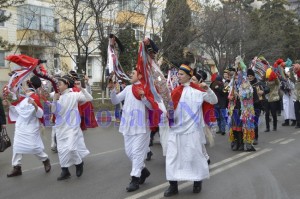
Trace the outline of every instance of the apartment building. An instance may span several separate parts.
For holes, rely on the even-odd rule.
[[[66,72],[70,70],[77,70],[77,65],[76,61],[78,56],[77,46],[75,45],[74,34],[72,34],[74,27],[70,9],[60,4],[55,4],[55,2],[64,3],[68,1],[54,0],[27,0],[21,5],[9,8],[6,12],[10,12],[12,16],[10,20],[4,23],[0,24],[0,33],[3,38],[16,46],[10,53],[0,49],[0,81],[6,81],[10,78],[6,75],[10,72],[8,64],[3,58],[9,54],[20,53],[42,59],[48,60],[46,66],[49,72],[54,74],[60,71]],[[105,27],[105,34],[118,33],[118,30],[130,26],[135,32],[136,39],[140,41],[146,36],[152,38],[156,36],[161,38],[162,32],[164,12],[167,0],[154,0],[150,1],[132,0],[118,0],[113,4],[109,5],[104,11],[102,20]],[[105,66],[102,66],[100,53],[97,48],[99,41],[95,25],[95,21],[94,17],[90,17],[82,24],[77,24],[81,40],[89,40],[93,37],[92,41],[87,43],[86,48],[81,50],[81,53],[88,51],[88,55],[85,72],[90,78],[92,83],[101,82],[102,73]],[[199,4],[195,4],[196,0],[187,0],[193,12],[199,11]],[[87,17],[89,12],[87,10],[83,17]],[[86,5],[87,1],[79,1]]]
[[[57,33],[57,29],[56,24],[57,20],[54,16],[54,8],[49,0],[40,1],[32,0],[27,0],[22,5],[11,7],[3,12],[11,13],[11,18],[7,21],[1,24],[0,25],[0,33],[3,38],[4,39],[15,45],[15,46],[10,52],[0,49],[0,81],[7,82],[9,78],[8,73],[10,72],[10,68],[14,69],[15,65],[4,60],[4,57],[11,54],[25,54],[33,57],[48,60],[47,68],[50,72],[54,72],[55,68],[59,67],[58,57],[59,57],[56,47],[56,43],[53,39]]]

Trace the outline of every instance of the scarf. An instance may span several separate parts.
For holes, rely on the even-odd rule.
[[[28,97],[32,98],[39,108],[40,107],[43,111],[43,107],[40,101],[40,97],[35,93],[33,93]],[[16,101],[11,103],[13,106],[17,106],[20,103],[26,98],[22,96],[19,98],[20,99]],[[39,119],[42,124],[46,124],[44,122],[44,117],[40,118]],[[16,123],[13,121],[11,121],[9,115],[8,116],[8,123]]]
[[[148,108],[148,112],[149,120],[150,124],[149,124],[151,131],[153,131],[157,130],[158,126],[158,125],[160,122],[160,117],[162,113],[162,112],[159,108],[158,104],[154,99],[153,94],[152,96],[150,92],[148,92],[147,93],[142,84],[133,84],[132,86],[132,90],[133,94],[137,100],[141,100],[141,98],[138,92],[139,90],[143,90],[145,92],[145,96],[146,98],[150,103],[152,107],[152,110],[149,110]]]
[[[202,105],[202,107],[203,117],[206,124],[208,125],[212,122],[216,122],[216,119],[214,111],[214,107],[213,105],[209,103],[204,101]],[[181,97],[184,86],[182,85],[181,85],[177,87],[172,91],[172,95],[171,95],[173,103],[174,109],[175,111],[177,107]],[[206,91],[196,84],[191,82],[190,84],[190,88],[191,87],[202,92],[206,92]]]

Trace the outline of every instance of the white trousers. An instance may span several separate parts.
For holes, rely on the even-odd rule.
[[[16,166],[21,165],[21,162],[23,154],[17,153],[13,153],[12,162],[12,166]],[[39,160],[44,161],[48,159],[48,155],[44,152],[39,152],[41,153],[34,154]]]
[[[132,169],[130,175],[131,176],[140,177],[142,169],[145,167],[144,159],[145,161],[147,154],[150,150],[149,145],[150,137],[148,133],[142,133],[144,134],[128,135],[124,135],[124,139],[125,149],[126,154],[131,161],[132,165]]]
[[[51,139],[51,148],[53,148],[57,147],[56,139],[56,135],[54,130],[52,128]]]

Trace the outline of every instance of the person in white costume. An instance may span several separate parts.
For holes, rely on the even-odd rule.
[[[139,184],[143,184],[145,182],[146,178],[150,176],[150,172],[145,166],[144,162],[149,151],[150,134],[150,130],[149,126],[147,122],[148,117],[148,113],[147,109],[152,110],[152,105],[145,96],[145,93],[141,84],[139,80],[142,78],[141,74],[138,75],[136,70],[133,70],[131,76],[131,81],[132,85],[126,86],[124,90],[117,94],[113,83],[109,83],[108,87],[111,91],[110,97],[113,104],[118,104],[122,101],[125,100],[122,111],[121,121],[120,125],[119,132],[123,134],[124,138],[125,151],[132,164],[132,167],[130,175],[132,179],[130,183],[126,188],[127,192],[131,192],[139,189]]]
[[[26,89],[26,97],[21,97],[18,102],[11,103],[7,100],[4,101],[4,105],[9,106],[9,117],[10,121],[16,122],[15,127],[15,131],[13,147],[13,152],[12,163],[13,169],[11,173],[7,174],[7,177],[12,177],[22,175],[21,165],[22,155],[25,154],[34,154],[37,158],[43,162],[45,171],[47,174],[51,169],[51,165],[48,156],[44,151],[44,145],[41,138],[40,131],[40,123],[39,119],[43,119],[43,109],[39,97],[35,92],[41,85],[41,80],[37,76],[33,76],[28,82],[27,80],[28,89]]]
[[[290,122],[289,124],[290,119],[292,122],[291,126],[296,126],[296,118],[294,108],[294,100],[293,102],[294,96],[294,91],[295,87],[294,83],[290,80],[290,75],[289,68],[286,68],[285,71],[287,78],[284,82],[283,86],[281,86],[281,89],[283,92],[284,93],[282,98],[283,102],[284,117],[285,121],[282,125],[283,126],[289,126]]]
[[[55,131],[59,160],[62,171],[60,176],[57,179],[58,181],[68,179],[71,175],[68,168],[69,167],[75,164],[76,168],[76,176],[79,177],[83,174],[83,158],[89,154],[89,150],[86,148],[82,131],[80,127],[80,121],[81,121],[78,109],[78,103],[81,102],[92,101],[93,97],[84,89],[79,86],[80,92],[72,92],[70,88],[74,87],[74,82],[72,78],[66,75],[59,79],[59,83],[58,84],[60,93],[54,94],[53,102],[51,109],[55,116],[55,126],[53,126],[53,130]]]
[[[178,194],[178,188],[177,181],[194,181],[193,189],[193,193],[200,193],[202,186],[202,180],[209,178],[209,170],[207,160],[203,153],[202,144],[205,143],[205,135],[202,128],[205,126],[203,116],[202,105],[205,101],[211,104],[216,104],[218,100],[214,93],[205,83],[201,83],[201,87],[207,91],[205,92],[200,91],[200,87],[190,81],[194,71],[186,64],[181,64],[178,74],[179,82],[181,85],[172,91],[172,99],[174,106],[174,123],[170,128],[166,158],[166,177],[170,184],[169,188],[163,193],[166,198]]]

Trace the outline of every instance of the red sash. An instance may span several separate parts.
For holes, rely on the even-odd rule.
[[[202,105],[203,116],[204,120],[207,125],[211,122],[216,122],[216,118],[214,112],[214,107],[213,105],[209,103],[204,101]],[[179,101],[181,97],[184,86],[182,85],[180,85],[173,90],[171,95],[174,107],[174,111],[177,108]],[[205,92],[207,92],[198,85],[191,82],[189,86],[200,91]]]
[[[94,110],[93,106],[91,102],[86,102],[86,103],[79,105],[78,106],[79,113],[81,117],[81,122],[80,126],[82,130],[86,130],[88,128],[93,128],[98,127],[98,124],[95,118]],[[76,87],[73,87],[72,90],[74,92],[80,92],[80,89]]]
[[[152,110],[150,110],[148,109],[149,116],[150,126],[151,131],[153,131],[157,130],[158,126],[158,125],[160,122],[160,117],[162,113],[161,109],[160,111],[157,101],[156,103],[154,99],[149,93],[150,92],[146,92],[142,84],[134,84],[132,85],[132,89],[133,95],[134,95],[136,99],[141,100],[141,98],[139,94],[138,93],[139,90],[143,90],[145,92],[145,96],[150,103],[152,107]]]

